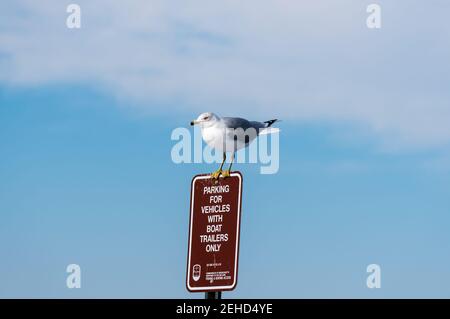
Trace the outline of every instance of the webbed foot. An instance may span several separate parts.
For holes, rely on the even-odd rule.
[[[211,178],[215,180],[217,180],[222,173],[222,171],[223,170],[219,169],[218,170],[212,173],[211,174]]]
[[[225,178],[230,177],[230,170],[226,170],[222,172],[222,176]]]

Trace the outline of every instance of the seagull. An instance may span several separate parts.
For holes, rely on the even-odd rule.
[[[211,112],[207,112],[199,115],[196,120],[191,121],[191,126],[196,125],[200,126],[203,140],[212,148],[217,150],[223,152],[223,160],[218,170],[211,174],[211,178],[217,180],[221,174],[225,178],[230,176],[231,167],[233,163],[236,151],[248,146],[258,135],[277,133],[279,129],[270,127],[279,119],[268,120],[264,122],[250,121],[242,118],[234,117],[221,117]],[[226,152],[231,152],[231,161],[228,170],[223,171],[222,169],[226,159]]]

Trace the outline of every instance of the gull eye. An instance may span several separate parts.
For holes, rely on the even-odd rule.
[[[209,118],[211,117],[207,116],[203,119],[208,120],[209,120]]]

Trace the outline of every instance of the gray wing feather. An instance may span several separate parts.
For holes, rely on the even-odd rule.
[[[265,128],[266,124],[261,122],[253,121],[249,121],[245,119],[241,118],[229,117],[223,117],[222,119],[225,125],[229,128],[238,129],[236,128],[241,128],[245,130],[249,128],[254,128],[258,131],[261,128]]]
[[[265,123],[254,121],[249,122],[251,123],[251,126],[258,130],[266,127],[267,125]]]
[[[236,129],[240,128],[245,131],[250,128],[254,128],[256,135],[253,135],[251,132],[247,131],[247,134],[250,133],[250,135],[246,135],[241,132],[233,132],[234,134],[227,132],[227,134],[233,135],[232,137],[236,140],[243,142],[247,145],[250,142],[259,134],[259,129],[266,127],[264,123],[253,121],[249,121],[245,119],[241,118],[227,117],[223,117],[222,120],[227,128]]]
[[[222,119],[226,127],[234,129],[241,128],[245,130],[252,126],[251,125],[249,121],[245,119],[241,118],[229,117],[223,117]]]

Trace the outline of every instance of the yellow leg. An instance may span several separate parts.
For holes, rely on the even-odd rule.
[[[222,173],[222,168],[226,159],[226,154],[224,151],[223,156],[223,160],[218,170],[212,173],[211,176],[212,179],[218,179],[219,177]]]
[[[232,165],[234,160],[234,151],[231,156],[231,162],[229,167],[228,170],[225,170],[222,175],[225,178],[230,176],[231,170]]]

